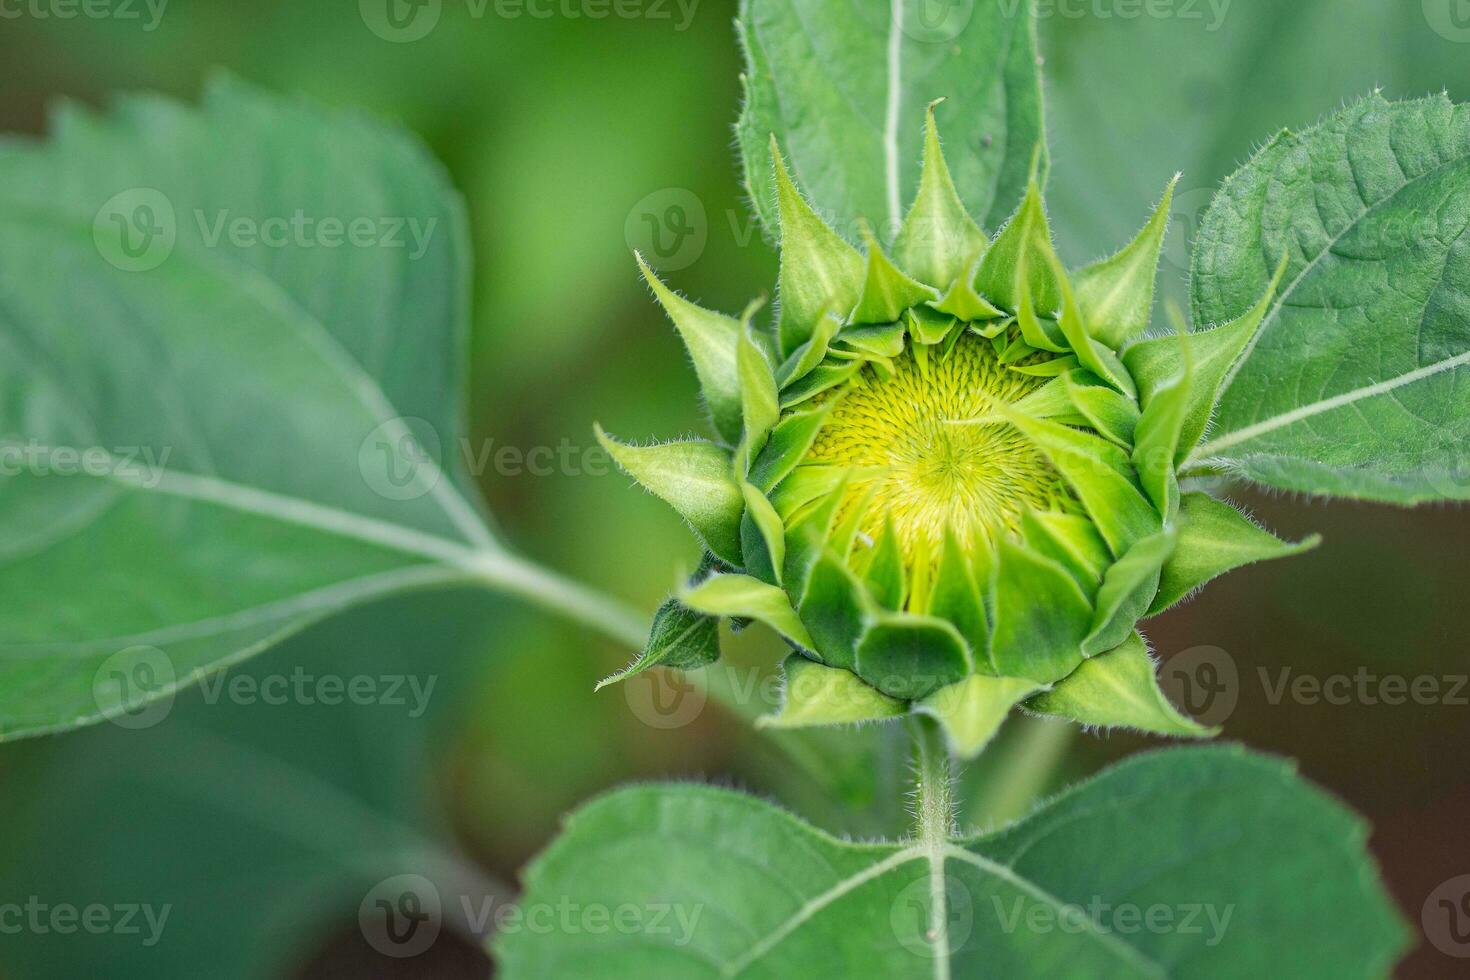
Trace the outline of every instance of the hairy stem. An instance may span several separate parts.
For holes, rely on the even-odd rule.
[[[928,716],[917,715],[912,718],[916,755],[916,778],[915,797],[916,835],[920,843],[932,847],[941,847],[949,840],[953,828],[952,767],[951,760],[938,723]]]
[[[916,783],[915,792],[916,834],[919,846],[926,850],[929,864],[929,919],[925,937],[933,948],[936,980],[949,980],[948,900],[945,875],[945,852],[953,832],[954,815],[952,794],[953,780],[952,762],[939,724],[932,717],[917,715],[911,718],[916,750]]]

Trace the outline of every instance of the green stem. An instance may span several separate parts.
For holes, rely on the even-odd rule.
[[[926,851],[929,868],[929,918],[925,937],[932,947],[934,958],[934,977],[938,980],[949,980],[950,975],[948,923],[948,896],[945,877],[946,851],[954,831],[953,786],[953,765],[943,734],[935,719],[922,715],[910,716],[916,748],[916,833],[919,846]]]
[[[595,629],[612,639],[635,650],[642,650],[648,635],[648,619],[625,603],[549,570],[529,560],[507,552],[487,552],[476,555],[471,570],[477,579],[497,589],[523,598],[551,612]]]
[[[916,834],[920,843],[931,848],[942,848],[952,836],[954,819],[953,800],[953,775],[951,759],[939,724],[932,717],[917,715],[911,718],[916,750],[916,780],[915,797]]]

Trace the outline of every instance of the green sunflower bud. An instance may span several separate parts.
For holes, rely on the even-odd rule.
[[[940,720],[957,755],[977,754],[1014,706],[1098,726],[1124,726],[1178,737],[1214,734],[1177,713],[1158,689],[1151,655],[1136,626],[1229,569],[1312,547],[1279,541],[1222,500],[1181,488],[1178,467],[1205,435],[1221,383],[1262,322],[1271,294],[1241,320],[1209,329],[1146,337],[1172,185],[1136,240],[1112,257],[1071,276],[1053,247],[1042,191],[1034,176],[1014,216],[992,242],[964,209],[945,164],[931,105],[918,196],[887,251],[865,226],[860,251],[829,227],[802,196],[778,152],[773,152],[780,225],[779,317],[769,332],[753,326],[754,305],[739,319],[702,310],[643,271],[689,348],[720,443],[692,441],[635,447],[598,434],[622,468],[685,517],[711,556],[704,569],[660,610],[648,650],[619,678],[656,665],[694,666],[714,659],[717,619],[759,620],[790,644],[785,704],[765,723],[782,727],[876,721],[918,711]]]

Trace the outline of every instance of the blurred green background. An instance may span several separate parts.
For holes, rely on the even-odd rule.
[[[0,932],[0,977],[484,977],[491,968],[466,923],[451,923],[427,954],[401,961],[380,955],[359,927],[358,910],[374,884],[396,873],[426,874],[445,895],[512,897],[518,870],[580,800],[627,779],[694,778],[739,785],[789,804],[834,831],[869,835],[901,828],[902,751],[890,733],[870,731],[771,742],[694,691],[651,681],[592,694],[592,683],[627,661],[630,652],[506,601],[466,592],[406,597],[330,622],[236,669],[249,675],[407,675],[436,685],[421,715],[404,705],[236,704],[189,691],[160,724],[138,732],[111,725],[0,748],[0,903],[171,905],[163,936]],[[607,467],[590,434],[594,419],[635,438],[701,429],[693,374],[628,255],[673,203],[684,206],[694,245],[665,255],[666,278],[704,304],[731,311],[774,284],[774,262],[741,199],[731,138],[740,69],[730,0],[642,4],[649,17],[592,19],[585,4],[562,3],[551,17],[498,16],[494,5],[444,0],[441,20],[422,40],[395,44],[372,32],[362,12],[371,2],[206,2],[101,3],[108,16],[57,17],[64,4],[32,0],[0,7],[0,129],[39,134],[58,99],[100,104],[116,89],[156,89],[192,100],[209,71],[221,66],[258,84],[393,118],[422,135],[469,201],[477,255],[469,437],[474,448],[571,446],[579,463],[548,477],[493,463],[479,481],[508,538],[530,555],[651,610],[697,555],[679,520]],[[1470,870],[1467,692],[1455,704],[1309,703],[1273,694],[1282,669],[1318,678],[1358,671],[1443,679],[1470,672],[1470,604],[1463,601],[1470,523],[1465,512],[1325,504],[1242,493],[1259,517],[1286,537],[1321,530],[1327,544],[1305,558],[1236,574],[1153,625],[1150,636],[1162,658],[1225,665],[1228,737],[1300,758],[1302,770],[1373,821],[1372,847],[1410,923],[1438,883]],[[1138,228],[1172,173],[1183,170],[1162,295],[1183,302],[1187,243],[1216,183],[1279,127],[1303,124],[1376,86],[1395,98],[1441,90],[1470,101],[1470,5],[1458,0],[1223,0],[1155,5],[1169,16],[1128,16],[1142,6],[1109,0],[1040,2],[1054,168],[1049,198],[1063,256],[1078,264],[1119,246]],[[1058,784],[1152,743],[1139,737],[1072,735],[1016,719],[969,786],[970,818],[985,824],[1015,813]],[[751,631],[718,677],[756,709],[775,643]],[[1454,976],[1457,963],[1422,941],[1401,976]]]

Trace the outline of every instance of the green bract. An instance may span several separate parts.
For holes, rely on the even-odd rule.
[[[779,313],[771,331],[753,325],[754,306],[739,319],[709,312],[672,293],[644,264],[643,272],[689,348],[719,441],[636,446],[598,435],[623,468],[687,519],[709,553],[702,572],[657,616],[648,650],[623,676],[654,666],[700,667],[719,656],[713,617],[759,619],[790,642],[785,705],[767,722],[789,726],[878,720],[917,710],[940,719],[957,754],[978,753],[1013,705],[1090,724],[1196,736],[1212,733],[1176,713],[1156,687],[1152,659],[1135,625],[1232,567],[1309,548],[1280,542],[1227,504],[1199,492],[1182,492],[1177,468],[1204,436],[1223,379],[1261,324],[1276,284],[1240,319],[1197,332],[1145,337],[1172,187],[1136,239],[1111,258],[1069,275],[1053,248],[1039,181],[1033,176],[1020,206],[992,243],[965,210],[945,163],[930,106],[918,195],[886,251],[866,225],[857,229],[861,252],[825,223],[801,195],[773,144],[781,242]]]

